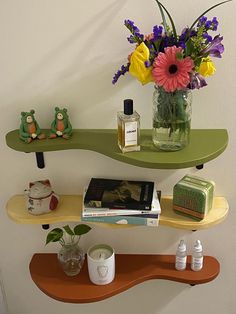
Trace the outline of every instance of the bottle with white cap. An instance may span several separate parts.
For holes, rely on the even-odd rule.
[[[175,266],[176,270],[184,270],[186,269],[187,257],[187,252],[186,245],[184,241],[185,240],[181,240],[177,248],[175,262]]]
[[[203,265],[203,252],[202,245],[200,241],[201,240],[196,240],[196,241],[193,248],[191,263],[191,269],[194,271],[200,271],[202,269]]]

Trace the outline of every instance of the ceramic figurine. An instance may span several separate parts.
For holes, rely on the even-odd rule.
[[[52,123],[51,126],[51,132],[49,138],[51,138],[52,139],[57,137],[61,137],[65,139],[69,139],[71,137],[72,133],[72,127],[67,113],[67,109],[60,109],[57,107],[55,107],[55,118]]]
[[[52,190],[52,188],[49,180],[41,180],[43,181],[39,181],[31,182],[29,184],[29,189],[25,189],[26,199],[26,206],[28,210],[29,213],[34,215],[38,215],[50,212],[56,208],[58,204],[59,198]]]
[[[43,139],[45,138],[45,134],[42,133],[40,128],[37,122],[34,117],[35,110],[31,110],[30,112],[21,112],[21,123],[19,133],[20,139],[27,143],[29,143],[33,140],[37,138],[39,139]]]

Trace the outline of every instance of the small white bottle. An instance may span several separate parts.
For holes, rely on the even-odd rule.
[[[181,240],[177,248],[175,262],[175,266],[176,270],[184,270],[186,269],[187,257],[187,252],[186,245],[184,241],[185,240]]]
[[[200,271],[202,269],[203,265],[203,254],[202,245],[200,241],[201,240],[196,240],[196,241],[193,248],[191,263],[191,269],[194,271]]]

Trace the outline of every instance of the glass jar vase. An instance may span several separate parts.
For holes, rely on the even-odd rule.
[[[189,144],[190,133],[191,123],[191,115],[192,111],[191,107],[192,101],[192,94],[191,90],[186,89],[182,90],[178,90],[174,92],[167,92],[161,87],[156,86],[153,95],[153,131],[152,136],[153,144],[159,149],[165,151],[174,151],[181,150]]]
[[[85,257],[83,250],[79,247],[78,242],[65,243],[67,244],[63,245],[59,252],[57,256],[61,266],[65,273],[69,276],[73,276],[78,275],[84,263]]]

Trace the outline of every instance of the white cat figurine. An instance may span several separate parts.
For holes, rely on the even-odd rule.
[[[41,180],[43,181],[39,181],[31,182],[29,184],[29,189],[25,189],[26,199],[26,206],[28,210],[29,213],[34,215],[38,215],[50,212],[56,208],[58,204],[59,198],[52,190],[52,188],[49,180]]]

